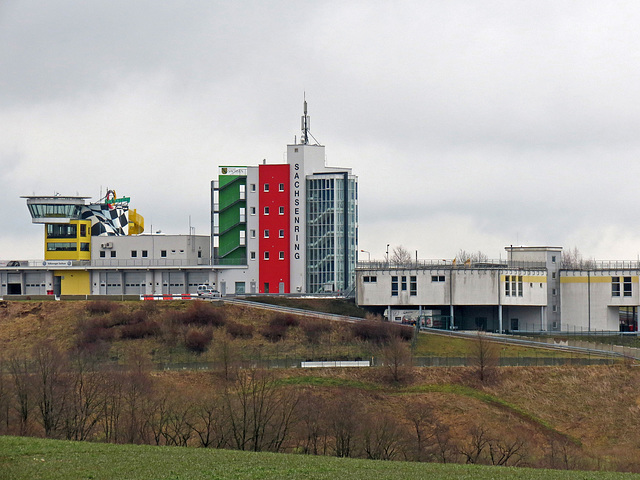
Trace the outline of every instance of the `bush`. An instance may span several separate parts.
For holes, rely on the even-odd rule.
[[[222,311],[208,302],[207,302],[197,300],[190,303],[186,311],[179,314],[178,319],[181,323],[188,325],[195,325],[219,327],[225,325],[226,319]]]
[[[95,348],[96,345],[112,341],[114,337],[114,331],[111,329],[93,325],[81,329],[76,340],[76,346],[81,350],[87,350]]]
[[[138,339],[157,335],[160,331],[160,327],[157,322],[150,320],[146,320],[144,321],[122,326],[120,330],[120,337],[123,339]]]
[[[251,338],[253,335],[254,328],[252,325],[242,324],[235,322],[227,322],[226,327],[227,332],[234,338]]]
[[[94,300],[87,303],[86,308],[87,312],[91,314],[100,314],[109,313],[117,309],[118,309],[118,305],[111,301],[98,300]]]
[[[273,326],[282,326],[286,328],[290,327],[294,327],[299,326],[300,322],[299,318],[293,315],[289,314],[278,314],[270,320],[269,324]]]
[[[321,336],[326,333],[331,331],[332,327],[331,323],[327,320],[317,319],[308,319],[301,322],[301,327],[305,334],[309,343],[315,344],[319,343]]]
[[[287,326],[277,323],[269,323],[262,328],[261,331],[262,336],[268,340],[274,343],[286,338],[287,330]]]
[[[387,343],[394,337],[398,337],[406,341],[411,340],[413,335],[413,328],[406,326],[394,324],[387,322],[365,321],[360,321],[352,325],[352,331],[356,337],[364,341],[368,341],[380,344]]]
[[[206,351],[213,338],[213,333],[211,328],[203,330],[195,328],[190,328],[187,332],[185,336],[185,347],[189,350],[197,353],[201,353]]]

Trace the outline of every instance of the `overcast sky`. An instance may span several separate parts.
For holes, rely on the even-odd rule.
[[[43,259],[43,227],[32,223],[22,195],[87,195],[96,201],[108,186],[132,201],[148,227],[168,233],[188,233],[189,217],[198,234],[209,234],[209,188],[218,166],[284,162],[286,146],[299,136],[303,91],[307,96],[313,136],[326,147],[328,165],[352,167],[359,180],[359,247],[382,259],[387,245],[402,245],[421,258],[453,258],[460,249],[505,258],[504,245],[577,246],[584,256],[600,259],[637,259],[640,253],[640,188],[640,1],[361,1],[302,1],[2,0],[0,12],[0,259]]]

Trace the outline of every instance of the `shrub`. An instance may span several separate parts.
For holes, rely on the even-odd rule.
[[[253,335],[254,327],[251,325],[238,323],[233,321],[231,322],[227,322],[226,327],[227,332],[234,338],[251,338]]]
[[[278,314],[270,320],[269,324],[274,326],[278,325],[280,326],[284,326],[285,328],[299,326],[300,322],[299,318],[291,314]]]
[[[208,302],[200,301],[196,300],[196,301],[191,302],[186,310],[180,314],[178,318],[181,323],[189,325],[194,325],[220,327],[226,323],[226,319],[222,311]]]
[[[201,353],[205,351],[211,342],[213,338],[213,333],[211,328],[206,329],[204,330],[196,328],[190,328],[187,332],[185,336],[185,347],[189,350],[194,352]]]
[[[109,315],[111,324],[110,326],[128,325],[132,323],[133,316],[130,312],[124,311],[120,309],[115,310]]]
[[[123,339],[138,339],[157,335],[160,331],[160,327],[157,322],[150,320],[144,320],[144,321],[122,326],[120,330],[120,337]]]
[[[309,343],[315,344],[319,343],[321,336],[326,333],[331,331],[332,327],[331,323],[327,320],[317,319],[308,319],[301,322],[301,327],[305,334]]]
[[[261,329],[261,333],[263,337],[272,342],[277,342],[285,338],[287,333],[287,328],[284,324],[274,323],[276,324],[270,322]]]
[[[92,325],[80,330],[76,340],[76,346],[81,350],[88,350],[94,348],[97,344],[106,343],[112,341],[114,337],[114,331],[111,329]]]
[[[118,305],[112,301],[98,300],[87,302],[86,309],[90,314],[100,314],[109,313],[117,309]]]
[[[394,337],[398,337],[405,341],[411,339],[413,335],[413,328],[411,327],[394,324],[386,322],[368,321],[361,321],[352,325],[353,332],[356,337],[364,341],[368,341],[380,344],[389,342]]]

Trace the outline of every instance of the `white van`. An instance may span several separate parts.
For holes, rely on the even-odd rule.
[[[199,297],[212,298],[220,297],[222,295],[218,291],[214,289],[210,286],[206,284],[202,284],[197,287],[197,294]]]

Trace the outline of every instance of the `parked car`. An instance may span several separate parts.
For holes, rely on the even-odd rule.
[[[199,285],[197,288],[197,294],[199,297],[208,298],[216,298],[221,297],[221,296],[220,292],[212,288],[211,286],[205,284],[203,285]]]

